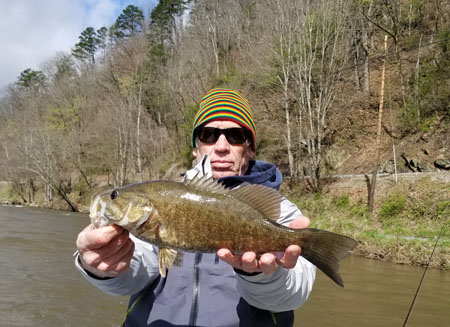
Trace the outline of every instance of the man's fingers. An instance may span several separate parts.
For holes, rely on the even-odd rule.
[[[296,245],[290,245],[284,253],[265,253],[258,257],[255,252],[244,252],[241,257],[233,255],[231,251],[227,249],[220,249],[217,253],[218,257],[235,268],[243,270],[250,273],[253,272],[262,272],[266,274],[271,274],[280,266],[289,269],[294,268],[301,253],[301,248]]]
[[[83,261],[84,262],[91,266],[95,266],[110,257],[116,256],[120,251],[124,251],[123,247],[127,245],[130,246],[130,243],[133,243],[129,237],[128,231],[127,233],[126,231],[121,233],[111,240],[107,244],[102,247],[84,251],[80,251]]]
[[[266,274],[270,274],[274,272],[277,268],[278,266],[277,262],[276,257],[274,254],[270,253],[266,253],[261,256],[259,265],[262,272]]]
[[[242,269],[242,264],[240,256],[235,256],[229,249],[223,248],[218,250],[217,254],[221,260],[222,260],[231,265],[235,268]]]
[[[241,258],[242,264],[242,270],[249,272],[254,272],[259,271],[258,268],[259,268],[258,265],[259,265],[257,260],[256,253],[252,252],[244,252]]]
[[[231,251],[225,248],[223,248],[218,250],[217,254],[219,257],[221,259],[228,263],[230,263],[229,261],[231,260],[233,255],[232,255]]]
[[[100,228],[96,229],[92,229],[91,225],[90,225],[82,231],[78,236],[76,243],[77,248],[80,252],[92,250],[101,248],[108,244],[116,237],[122,233],[129,233],[121,227],[116,225],[107,226]]]
[[[119,251],[110,256],[103,259],[96,267],[99,271],[106,272],[112,271],[116,272],[120,272],[124,270],[128,269],[132,257],[134,252],[134,242],[129,239],[125,245],[121,247]]]
[[[301,249],[299,246],[295,245],[290,245],[286,250],[283,257],[280,259],[278,261],[281,266],[287,269],[289,269],[294,268],[301,253]]]

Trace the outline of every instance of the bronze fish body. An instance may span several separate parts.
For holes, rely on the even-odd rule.
[[[296,244],[302,247],[301,255],[314,264],[339,285],[343,287],[343,282],[339,274],[339,262],[357,245],[356,241],[349,237],[317,229],[294,229],[286,227],[275,222],[280,216],[281,195],[275,189],[255,184],[244,184],[234,189],[227,189],[221,184],[206,176],[182,182],[164,181],[153,181],[130,185],[97,195],[91,204],[90,215],[93,224],[97,227],[114,224],[124,227],[137,237],[159,247],[160,274],[165,277],[165,267],[169,268],[180,259],[176,250],[195,252],[215,252],[221,248],[228,248],[236,255],[251,250],[259,254],[270,252],[284,252],[289,245]]]

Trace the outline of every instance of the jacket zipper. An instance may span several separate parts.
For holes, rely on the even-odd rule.
[[[200,276],[199,265],[202,257],[202,253],[196,253],[194,267],[194,278],[193,291],[192,304],[189,322],[189,326],[195,326],[196,324],[198,313],[198,299],[200,290],[199,287],[199,280]]]

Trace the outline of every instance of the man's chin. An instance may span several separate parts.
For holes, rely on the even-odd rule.
[[[231,176],[236,176],[237,174],[238,173],[228,170],[213,169],[212,174],[213,174],[213,178],[217,179],[219,178]]]

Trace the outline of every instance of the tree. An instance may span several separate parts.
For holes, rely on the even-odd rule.
[[[404,31],[404,25],[402,24],[401,9],[401,0],[370,0],[374,2],[372,10],[372,3],[367,12],[362,12],[365,18],[372,24],[391,37],[394,44],[399,74],[403,108],[406,108],[406,98],[405,79],[403,70],[403,66],[400,48],[400,40]]]
[[[128,38],[143,32],[144,30],[144,15],[141,9],[133,5],[128,5],[123,11],[116,20],[114,24],[111,29],[112,34],[116,39],[124,38]]]
[[[95,54],[97,51],[99,40],[97,37],[97,34],[93,27],[87,27],[81,34],[79,37],[80,42],[76,43],[74,49],[72,49],[72,55],[76,58],[80,60],[87,60],[93,64],[95,64]]]
[[[197,42],[198,52],[205,52],[209,62],[213,63],[212,67],[214,72],[216,80],[234,69],[234,60],[238,51],[239,51],[241,38],[243,15],[242,8],[237,1],[203,0],[197,2],[190,15],[190,22],[191,26],[190,31],[193,35],[193,39]]]
[[[299,1],[281,0],[268,0],[265,4],[267,11],[267,15],[262,16],[265,21],[271,20],[273,23],[266,32],[269,37],[269,43],[272,44],[271,58],[274,66],[274,75],[279,86],[281,86],[283,94],[282,105],[284,112],[286,128],[285,140],[288,158],[289,170],[289,174],[291,177],[296,175],[296,170],[294,164],[294,159],[292,142],[291,121],[291,97],[290,93],[292,85],[292,80],[294,76],[294,68],[296,57],[296,35],[298,31],[299,25],[298,19],[296,15],[296,7]]]
[[[352,50],[354,61],[355,80],[357,91],[362,90],[367,98],[370,94],[370,67],[371,45],[369,41],[373,34],[373,24],[370,23],[363,17],[372,15],[373,7],[373,0],[359,0],[354,1],[352,10],[356,13],[351,18],[352,26]]]
[[[173,36],[177,37],[178,35],[177,18],[182,16],[187,7],[189,0],[160,0],[158,4],[152,11],[150,17],[150,26],[155,35],[159,40],[162,45],[167,39],[173,42]]]
[[[104,26],[99,29],[98,29],[96,33],[97,35],[97,39],[96,41],[99,49],[105,50],[107,45],[108,29]]]
[[[46,77],[42,71],[37,71],[30,69],[32,68],[28,68],[23,71],[20,74],[17,80],[17,84],[23,88],[32,89],[33,89],[44,87],[47,79]]]
[[[321,187],[320,183],[322,159],[322,142],[328,127],[329,110],[332,105],[336,95],[338,82],[342,74],[342,68],[347,59],[348,49],[348,43],[345,38],[346,34],[346,20],[348,16],[348,0],[320,0],[312,2],[304,2],[302,7],[297,10],[301,25],[296,43],[298,47],[296,66],[297,95],[298,101],[299,141],[300,151],[305,145],[308,156],[310,172],[313,181],[312,186],[314,191],[320,191]]]
[[[39,177],[44,184],[47,203],[51,206],[54,191],[58,193],[75,212],[76,208],[67,195],[70,190],[70,186],[65,177],[65,172],[68,147],[64,147],[64,138],[45,124],[45,117],[50,94],[50,85],[41,88],[34,82],[37,76],[44,76],[42,72],[36,74],[31,70],[25,70],[18,78],[19,82],[16,88],[11,90],[11,105],[15,108],[6,118],[9,140],[7,147],[3,147],[4,154],[9,162],[14,162],[18,165],[10,169],[10,174],[16,174],[12,180],[26,183],[31,193],[34,188],[34,178]],[[38,82],[43,78],[37,78]]]

